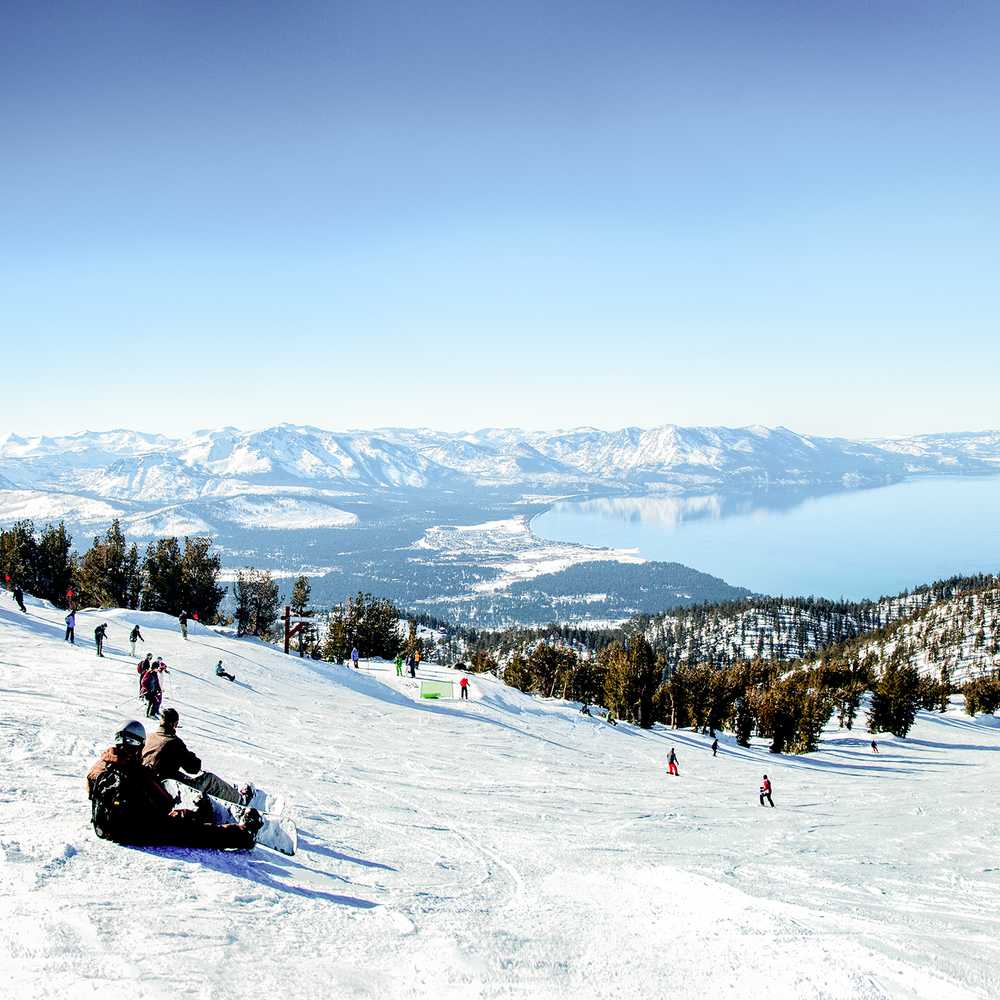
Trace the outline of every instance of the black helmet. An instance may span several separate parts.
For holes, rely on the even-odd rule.
[[[130,720],[124,724],[115,735],[115,746],[140,746],[144,744],[146,735],[144,727],[138,720]]]

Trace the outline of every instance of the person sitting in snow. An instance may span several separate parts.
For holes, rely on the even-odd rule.
[[[219,660],[216,666],[215,671],[216,676],[226,678],[230,681],[235,681],[235,675],[226,672],[223,666],[223,661]]]
[[[197,810],[176,810],[174,800],[152,770],[141,763],[146,737],[144,726],[134,719],[125,723],[116,734],[114,745],[105,750],[87,774],[87,788],[93,826],[98,837],[122,844],[171,846],[220,849],[251,849],[262,823],[260,815],[255,809],[248,810],[242,823],[215,824],[210,803],[204,799]]]
[[[254,797],[254,789],[250,784],[238,788],[210,772],[203,771],[200,759],[186,747],[185,743],[176,733],[179,723],[179,714],[172,706],[163,710],[161,723],[155,732],[146,739],[141,762],[153,772],[159,780],[173,779],[214,797],[242,805],[248,805]]]

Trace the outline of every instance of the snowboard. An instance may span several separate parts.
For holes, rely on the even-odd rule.
[[[211,805],[215,823],[222,824],[244,822],[247,813],[252,807],[261,814],[262,825],[255,838],[255,844],[268,847],[290,856],[295,855],[297,848],[297,831],[293,820],[273,808],[279,804],[284,811],[284,800],[257,789],[251,804],[243,805],[215,798],[172,779],[167,779],[163,784],[178,802],[179,808],[197,810],[199,801],[203,798]],[[270,811],[261,808],[256,804],[258,800],[272,807]]]

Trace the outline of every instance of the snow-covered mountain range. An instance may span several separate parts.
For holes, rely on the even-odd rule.
[[[289,526],[330,525],[353,523],[350,514],[336,509],[336,497],[432,490],[477,491],[483,488],[595,489],[603,486],[630,489],[754,488],[874,485],[923,474],[978,474],[1000,471],[1000,432],[932,435],[892,440],[864,441],[803,435],[784,428],[659,427],[605,431],[589,428],[552,432],[488,429],[467,433],[391,428],[375,431],[332,431],[286,424],[248,433],[230,427],[174,438],[125,430],[80,433],[61,437],[0,436],[0,522],[19,515],[60,516],[60,510],[81,521],[107,519],[109,508],[139,504],[138,520],[149,521],[150,508],[173,507],[173,520],[197,526],[205,511],[184,511],[191,501],[209,502],[221,520],[263,526],[283,526],[282,505],[264,500],[279,495],[297,500]],[[257,498],[250,513],[232,500],[250,496]]]

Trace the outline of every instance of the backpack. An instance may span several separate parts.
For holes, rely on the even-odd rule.
[[[96,835],[100,838],[122,843],[128,842],[141,825],[142,811],[130,786],[130,780],[121,768],[111,765],[105,769],[93,784],[91,800],[92,804],[92,822]]]

